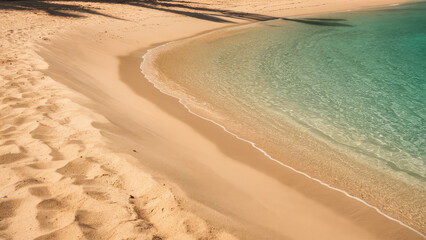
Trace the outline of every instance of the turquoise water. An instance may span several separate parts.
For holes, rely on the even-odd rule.
[[[301,18],[283,19],[241,26],[165,45],[150,51],[146,56],[141,68],[148,79],[163,92],[180,99],[183,104],[195,114],[214,121],[241,138],[250,141],[273,158],[332,186],[341,189],[374,205],[390,215],[415,225],[424,222],[426,203],[426,128],[426,1],[395,6]]]
[[[252,141],[263,141],[283,149],[290,143],[281,136],[290,135],[290,126],[295,126],[304,134],[311,136],[346,155],[353,156],[359,161],[406,181],[423,187],[426,179],[426,132],[425,128],[426,108],[426,2],[419,2],[397,6],[353,12],[338,13],[323,16],[276,20],[241,28],[230,34],[204,41],[196,40],[190,43],[190,50],[181,56],[173,73],[182,77],[173,79],[177,89],[207,108],[223,116],[221,124],[237,131],[244,129],[259,136]]]
[[[322,136],[332,144],[337,144],[350,150],[380,160],[393,170],[410,175],[423,182],[425,181],[425,156],[426,77],[426,4],[420,3],[376,11],[350,14],[333,15],[333,21],[320,21],[324,23],[335,23],[346,24],[339,26],[319,26],[307,24],[293,24],[290,30],[288,25],[281,30],[267,30],[263,36],[274,42],[264,53],[259,55],[256,61],[262,63],[255,67],[254,71],[259,73],[258,78],[247,78],[257,81],[263,76],[261,88],[267,89],[269,95],[261,100],[278,112],[285,112],[302,124]],[[289,101],[293,107],[287,107]]]
[[[378,10],[350,13],[334,14],[326,17],[298,19],[294,21],[283,20],[271,22],[234,36],[210,42],[210,48],[218,48],[208,57],[211,61],[207,64],[205,73],[215,73],[214,78],[204,76],[203,84],[212,84],[212,89],[225,95],[234,95],[251,107],[248,111],[252,113],[259,109],[268,109],[265,117],[279,122],[274,128],[279,129],[280,119],[290,118],[309,130],[315,136],[347,153],[351,151],[382,163],[392,171],[401,176],[408,175],[422,182],[426,180],[426,143],[425,119],[426,115],[426,4],[423,2]],[[219,81],[221,86],[216,86]]]
[[[146,77],[162,92],[178,98],[191,112],[224,126],[229,132],[253,143],[271,158],[367,202],[387,214],[424,231],[426,187],[425,121],[426,115],[426,1],[403,5],[293,19],[282,19],[221,30],[205,35],[161,46],[148,52],[141,67]],[[299,183],[288,182],[290,187]],[[277,164],[277,175],[281,166]]]

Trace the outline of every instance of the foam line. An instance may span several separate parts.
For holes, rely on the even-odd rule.
[[[145,70],[150,67],[152,68],[149,70],[154,70],[152,66],[148,66],[148,62],[155,60],[155,54],[158,51],[170,45],[175,45],[184,41],[187,41],[188,39],[173,41],[148,50],[142,57],[143,60],[140,67],[142,72],[148,81],[157,89],[162,93],[172,97],[176,99],[186,108],[188,112],[202,119],[210,122],[222,128],[226,132],[230,134],[236,138],[249,144],[253,147],[259,151],[269,159],[282,166],[287,168],[312,180],[326,187],[344,194],[345,195],[350,198],[356,200],[373,209],[380,214],[390,220],[394,221],[407,228],[413,231],[425,239],[426,239],[426,236],[419,231],[409,226],[401,221],[397,219],[387,215],[378,208],[359,198],[351,195],[345,191],[338,188],[332,186],[322,181],[292,167],[283,163],[280,161],[274,158],[265,151],[257,146],[255,143],[248,140],[240,137],[236,134],[230,131],[224,126],[212,120],[202,116],[195,113],[185,104],[181,98],[172,95],[166,92],[159,87],[157,83],[150,78],[148,72],[147,74]],[[197,37],[203,36],[225,30],[219,30],[203,34]],[[239,28],[237,27],[233,27],[232,29]],[[154,59],[150,60],[151,56]]]

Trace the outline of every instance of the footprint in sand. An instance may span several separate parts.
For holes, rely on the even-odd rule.
[[[18,208],[20,205],[20,200],[0,200],[0,231],[3,231],[7,229],[9,224],[8,219],[8,218],[12,218],[16,215],[15,213]]]
[[[48,187],[44,187],[44,186],[42,187],[33,187],[29,189],[30,194],[31,194],[40,198],[47,198],[51,196],[51,193]]]
[[[74,221],[74,216],[73,211],[70,211],[68,204],[62,199],[54,198],[43,200],[36,206],[37,210],[36,220],[38,220],[40,228],[43,229],[55,229],[63,227]]]
[[[7,154],[0,155],[0,165],[4,164],[8,164],[13,163],[24,159],[28,156],[26,154],[22,153],[5,153]]]

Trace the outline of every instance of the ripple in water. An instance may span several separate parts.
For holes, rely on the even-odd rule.
[[[327,149],[312,143],[305,135],[338,152],[321,158],[311,157],[301,170],[309,171],[310,165],[322,164],[323,168],[330,168],[331,176],[336,172],[326,163],[328,159],[334,158],[346,161],[337,168],[346,168],[358,177],[357,184],[362,186],[364,173],[355,166],[349,159],[376,169],[378,173],[388,175],[420,190],[403,201],[414,201],[413,205],[424,206],[426,171],[426,132],[425,128],[426,108],[426,2],[420,2],[367,11],[339,13],[313,18],[285,19],[267,22],[237,29],[234,33],[219,34],[215,37],[190,41],[174,51],[174,57],[164,57],[160,60],[167,65],[165,75],[172,76],[176,91],[198,102],[197,108],[207,108],[219,117],[213,119],[244,138],[257,143],[263,148],[276,154],[277,158],[284,161],[292,161],[284,157],[300,155],[313,156],[316,149]],[[391,200],[394,196],[409,195],[398,190],[384,190]],[[376,181],[373,174],[368,183]]]

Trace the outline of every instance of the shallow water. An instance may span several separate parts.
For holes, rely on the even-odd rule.
[[[309,172],[310,165],[322,165],[324,170],[330,168],[330,179],[335,171],[327,163],[328,159],[335,158],[346,162],[335,168],[347,168],[353,174],[349,177],[363,184],[363,177],[370,178],[369,185],[376,180],[374,174],[365,174],[352,163],[368,166],[385,175],[421,190],[419,195],[407,197],[420,203],[425,192],[426,170],[426,131],[425,127],[426,109],[426,2],[417,2],[397,6],[311,17],[278,20],[237,28],[230,32],[216,34],[207,38],[188,41],[173,53],[174,57],[161,57],[162,64],[168,65],[165,75],[173,81],[158,83],[164,91],[179,98],[202,115],[214,120],[246,139],[254,142],[286,163],[288,154],[314,156],[317,150],[337,152],[320,158],[311,157],[301,170]],[[392,196],[402,195],[396,190],[381,186],[383,193]],[[311,172],[320,171],[312,166]],[[322,144],[328,147],[317,147]]]

